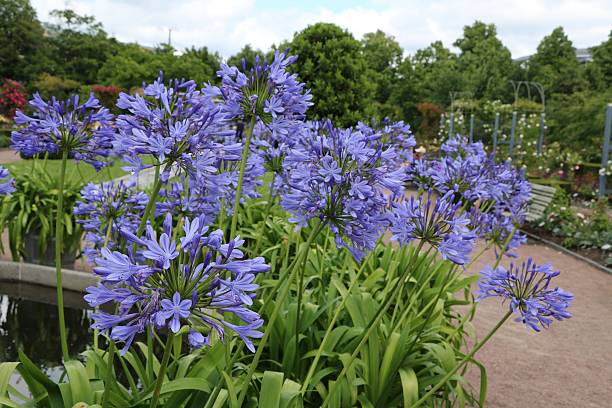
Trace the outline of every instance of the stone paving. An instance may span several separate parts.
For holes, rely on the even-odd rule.
[[[0,164],[10,163],[21,160],[20,156],[12,150],[11,150],[7,148],[0,148]]]

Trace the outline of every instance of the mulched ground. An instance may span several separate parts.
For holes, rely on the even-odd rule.
[[[612,407],[612,276],[590,266],[570,256],[543,245],[529,243],[518,250],[519,260],[526,260],[529,255],[539,262],[550,262],[562,272],[556,279],[557,284],[575,295],[575,300],[570,310],[574,317],[562,322],[554,322],[550,328],[539,333],[531,332],[521,324],[508,321],[476,356],[487,368],[489,378],[488,407],[497,408],[547,407],[568,408]],[[481,338],[494,326],[507,309],[499,300],[490,298],[479,304],[474,322],[477,334]],[[478,273],[485,264],[492,264],[495,258],[492,250],[482,256],[467,273]],[[471,376],[472,380],[478,380],[478,375],[474,372]]]
[[[607,267],[611,267],[605,263],[608,257],[604,251],[598,248],[568,248],[568,249],[593,261],[601,265]],[[527,225],[521,228],[532,234],[559,245],[565,247],[563,244],[563,238],[559,237],[547,232],[536,228],[532,228]]]

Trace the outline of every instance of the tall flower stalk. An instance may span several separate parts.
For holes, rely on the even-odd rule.
[[[64,312],[63,291],[62,276],[62,266],[63,226],[63,202],[66,167],[68,153],[65,149],[62,153],[62,158],[59,179],[57,205],[57,212],[55,230],[55,257],[56,279],[56,292],[57,298],[61,348],[64,361],[69,360],[69,355]]]
[[[273,61],[269,64],[258,56],[254,62],[254,67],[246,73],[246,63],[243,59],[243,73],[236,67],[223,64],[217,74],[221,79],[221,87],[208,85],[203,92],[210,97],[219,97],[223,100],[222,110],[230,119],[249,123],[244,135],[238,179],[230,229],[230,237],[236,233],[246,165],[251,149],[251,142],[255,126],[259,122],[268,128],[272,133],[287,135],[296,122],[303,121],[307,109],[311,104],[309,91],[304,91],[305,85],[297,81],[297,76],[288,72],[287,67],[295,62],[297,57],[276,51]]]
[[[18,110],[14,121],[19,125],[24,125],[21,129],[12,133],[12,143],[11,147],[27,157],[34,157],[41,154],[61,154],[61,163],[58,190],[55,238],[55,256],[57,299],[60,341],[63,358],[66,362],[70,358],[68,346],[64,314],[62,275],[62,261],[64,217],[63,204],[67,159],[84,160],[99,170],[107,163],[100,159],[109,156],[114,132],[111,127],[112,116],[106,108],[102,108],[97,99],[91,94],[85,102],[80,105],[78,96],[74,96],[65,101],[59,101],[53,98],[49,101],[45,101],[36,93],[30,103],[35,113],[30,117]]]

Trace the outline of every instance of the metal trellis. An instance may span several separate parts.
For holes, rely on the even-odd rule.
[[[606,112],[604,131],[603,142],[603,147],[601,165],[601,169],[607,169],[609,157],[612,150],[611,142],[612,124],[612,104],[608,104]],[[602,172],[599,177],[599,196],[602,197],[608,194],[612,194],[612,185],[609,189],[606,184],[607,178],[606,174]]]

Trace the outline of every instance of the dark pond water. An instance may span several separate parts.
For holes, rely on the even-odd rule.
[[[59,367],[61,362],[61,348],[59,340],[58,320],[55,289],[26,284],[0,281],[0,361],[17,361],[18,357],[17,351],[20,349],[50,376],[57,379],[62,371]],[[80,293],[64,291],[65,317],[70,352],[76,356],[86,348],[91,343],[92,333],[89,328],[89,316],[91,312],[87,307]]]

